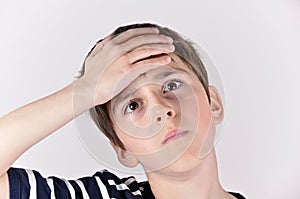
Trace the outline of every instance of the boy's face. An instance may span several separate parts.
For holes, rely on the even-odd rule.
[[[171,54],[173,61],[169,64],[147,72],[136,79],[122,92],[109,102],[108,108],[115,132],[127,150],[117,149],[119,160],[126,165],[127,158],[133,158],[142,164],[145,170],[148,172],[167,168],[178,171],[182,171],[200,162],[200,157],[209,151],[213,146],[214,129],[215,125],[207,95],[201,83],[198,78],[176,54]],[[128,163],[127,166],[135,166]],[[187,160],[190,163],[186,164]]]

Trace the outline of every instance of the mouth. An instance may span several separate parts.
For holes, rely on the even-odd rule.
[[[185,130],[176,129],[174,130],[169,131],[165,137],[164,138],[162,142],[162,144],[167,144],[187,134],[188,132],[189,131]]]

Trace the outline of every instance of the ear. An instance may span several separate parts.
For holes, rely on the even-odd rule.
[[[212,116],[216,124],[218,124],[222,122],[224,117],[224,111],[222,103],[222,100],[217,89],[215,87],[211,86],[209,86],[210,100],[211,100],[210,104],[210,108],[211,110]]]
[[[137,166],[139,162],[138,161],[132,153],[128,151],[121,148],[122,147],[117,146],[112,142],[110,142],[116,153],[118,157],[119,162],[125,166],[128,167],[132,168]]]

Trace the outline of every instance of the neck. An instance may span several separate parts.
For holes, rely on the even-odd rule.
[[[180,172],[165,172],[168,168],[158,171],[147,173],[147,176],[153,193],[157,199],[166,199],[173,198],[171,199],[194,198],[201,199],[230,198],[230,194],[227,193],[221,186],[218,179],[218,172],[215,154],[214,150],[204,158],[198,166],[188,171]]]

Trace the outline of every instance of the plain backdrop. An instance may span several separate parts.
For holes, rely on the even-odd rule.
[[[156,0],[148,1],[135,0],[121,1],[99,1],[60,0],[42,1],[38,0],[16,1],[0,0],[0,117],[20,106],[47,95],[65,86],[73,80],[73,76],[83,61],[86,54],[96,41],[111,32],[120,25],[138,22],[151,22],[170,27],[181,33],[190,37],[204,48],[217,67],[223,82],[226,98],[226,115],[222,135],[216,147],[218,159],[220,180],[225,189],[240,192],[249,198],[263,199],[268,198],[276,199],[286,198],[293,199],[300,198],[300,123],[299,119],[300,85],[300,2],[295,0],[261,0],[241,1],[236,0],[160,1]],[[81,144],[77,135],[75,123],[71,122],[26,152],[13,166],[37,169],[45,176],[54,175],[70,179],[92,174],[105,166],[91,157]],[[142,174],[138,179],[143,180]],[[104,148],[104,154],[108,154]]]

